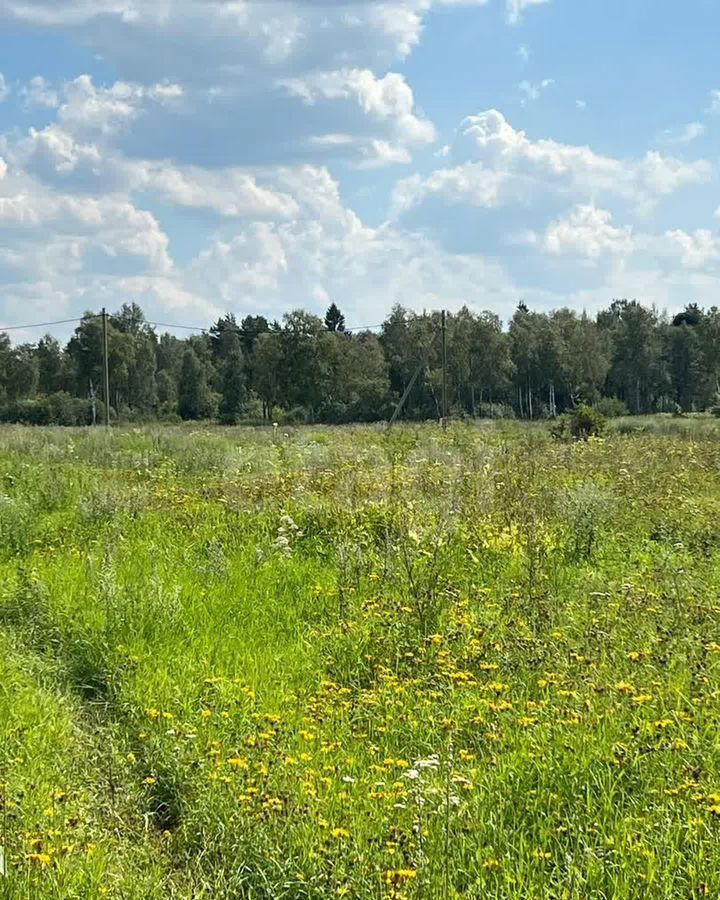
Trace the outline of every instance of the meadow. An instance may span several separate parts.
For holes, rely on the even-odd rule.
[[[514,898],[687,898],[720,896],[720,437],[718,423],[668,420],[621,420],[607,437],[578,443],[555,443],[544,427],[513,424],[336,428],[268,429],[161,427],[74,430],[2,428],[0,441],[0,896],[15,898]]]

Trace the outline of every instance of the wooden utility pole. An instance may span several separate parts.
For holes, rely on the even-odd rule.
[[[110,400],[109,377],[108,342],[107,323],[107,313],[105,308],[102,308],[102,315],[103,339],[104,388],[105,412],[105,422],[107,427],[110,428]]]
[[[443,427],[447,427],[448,413],[447,378],[447,363],[446,340],[446,311],[442,309],[441,318],[442,361],[442,423]]]

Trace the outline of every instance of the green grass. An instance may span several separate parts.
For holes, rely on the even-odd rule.
[[[507,898],[689,898],[720,895],[720,440],[711,420],[675,430],[659,419],[587,444],[553,444],[544,428],[507,424],[401,427],[387,435],[380,428],[273,430],[148,428],[119,431],[0,429],[0,840],[6,861],[0,896],[23,898]]]

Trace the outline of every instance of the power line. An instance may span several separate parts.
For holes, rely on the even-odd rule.
[[[0,333],[9,331],[24,330],[57,326],[77,323],[92,319],[103,318],[103,313],[83,316],[69,319],[19,325],[0,326]],[[154,327],[201,332],[209,331],[208,327],[194,326],[177,323],[158,322],[147,320],[143,323]],[[345,331],[350,332],[367,331],[383,327],[385,322],[368,325],[345,325]],[[244,331],[240,324],[233,327],[239,332]],[[114,315],[108,314],[108,320],[117,319]]]
[[[97,318],[101,316],[97,315],[92,315],[83,317],[63,320],[59,320],[51,322],[36,323],[24,325],[0,326],[0,332],[29,329],[54,326],[79,322],[89,318]]]
[[[196,326],[192,326],[180,324],[165,323],[149,321],[145,321],[144,324],[150,325],[155,327],[159,327],[203,332],[208,330],[207,328]],[[117,317],[110,316],[111,319]],[[237,330],[241,330],[239,326]]]
[[[208,327],[193,326],[175,323],[156,322],[147,320],[145,324],[157,327],[195,331],[202,332],[209,331]],[[357,326],[351,325],[346,325],[345,330],[349,332],[356,331],[370,330],[381,327],[386,323],[376,323],[378,324]],[[235,329],[239,332],[244,332],[242,326],[237,324],[233,325],[229,325],[224,326],[229,330]],[[114,318],[111,314],[110,319]]]

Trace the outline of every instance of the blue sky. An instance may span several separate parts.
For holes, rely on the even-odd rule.
[[[416,309],[469,306],[509,317],[519,298],[542,310],[567,306],[594,311],[618,296],[634,297],[672,311],[690,302],[717,303],[720,248],[717,150],[720,133],[720,66],[716,63],[720,5],[705,0],[350,0],[0,0],[0,325],[67,317],[137,299],[154,319],[204,325],[225,311],[277,315],[294,306],[321,312],[334,299],[353,323],[380,322],[395,301]]]

